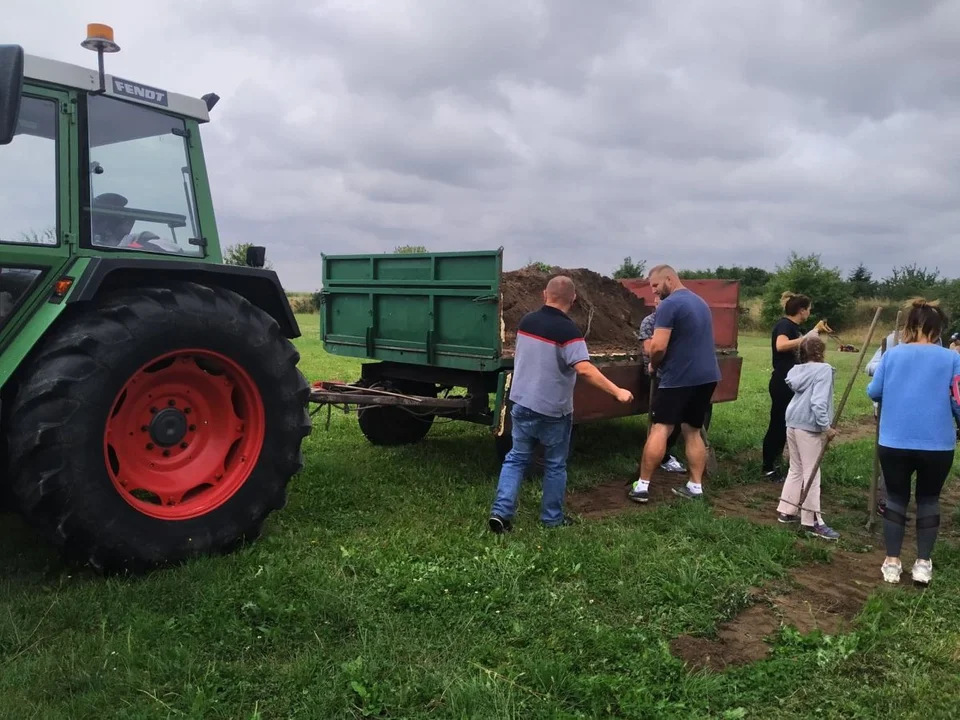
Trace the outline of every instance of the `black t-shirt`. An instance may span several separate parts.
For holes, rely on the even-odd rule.
[[[776,349],[776,341],[778,336],[785,335],[790,341],[801,337],[801,332],[799,326],[788,318],[784,317],[779,320],[772,329],[771,340],[773,374],[779,377],[785,377],[788,372],[798,362],[798,353],[796,349],[779,353]]]

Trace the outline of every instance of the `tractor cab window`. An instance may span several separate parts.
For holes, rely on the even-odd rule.
[[[189,240],[198,236],[184,120],[148,108],[102,95],[88,97],[89,154],[91,242],[93,246],[145,252],[198,256],[204,251]]]
[[[0,243],[57,245],[57,133],[59,113],[58,103],[52,99],[23,95],[17,127],[13,142],[0,148]]]

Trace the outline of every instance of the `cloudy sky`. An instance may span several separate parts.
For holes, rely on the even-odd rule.
[[[222,241],[263,243],[288,290],[311,290],[320,285],[320,253],[383,252],[402,244],[422,244],[435,251],[503,248],[508,269],[534,260],[611,272],[624,256],[687,267],[781,263],[791,250],[821,253],[824,261],[847,269],[862,260],[878,274],[910,261],[960,276],[960,0],[343,0],[153,0],[147,2],[43,0],[6,9],[3,42],[21,42],[29,52],[95,67],[95,55],[78,47],[88,21],[112,24],[123,52],[108,58],[108,72],[196,96],[215,90],[222,98],[203,132]]]

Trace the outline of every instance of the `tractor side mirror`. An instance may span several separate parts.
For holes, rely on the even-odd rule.
[[[265,266],[265,258],[266,248],[263,246],[258,246],[252,245],[247,247],[246,252],[245,262],[248,267],[261,268]]]
[[[16,133],[20,108],[23,83],[24,50],[20,45],[0,45],[0,145],[5,145],[11,143]]]

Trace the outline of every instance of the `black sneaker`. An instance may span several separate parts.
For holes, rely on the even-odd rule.
[[[578,523],[571,516],[564,515],[563,519],[559,522],[555,524],[549,525],[544,525],[547,529],[551,529],[563,527],[568,527],[576,525]]]
[[[763,471],[763,479],[768,482],[777,483],[782,483],[785,481],[785,477],[783,473],[777,470],[771,470],[767,471]]]
[[[510,521],[495,515],[491,515],[488,521],[489,529],[496,534],[500,534],[512,531],[512,525]]]

